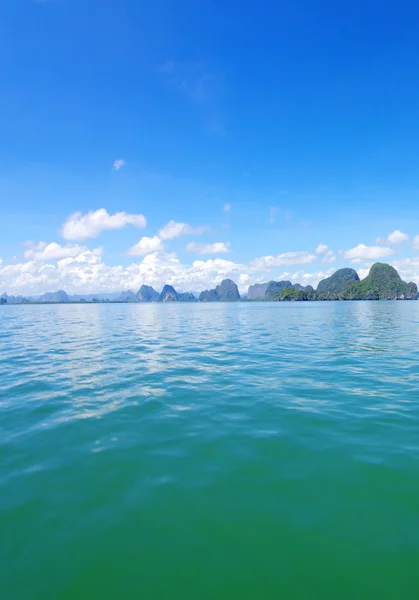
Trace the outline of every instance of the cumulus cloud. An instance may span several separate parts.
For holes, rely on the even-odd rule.
[[[117,171],[121,169],[126,164],[125,160],[121,159],[115,159],[113,163],[113,170]]]
[[[154,252],[163,251],[163,243],[161,239],[157,236],[152,237],[143,237],[138,243],[133,246],[127,251],[127,255],[136,256],[143,256],[150,253]]]
[[[61,245],[54,242],[48,244],[42,241],[38,243],[27,242],[28,249],[24,253],[24,257],[29,260],[41,261],[50,260],[56,260],[68,257],[76,257],[89,249],[85,246],[81,246],[77,244],[73,244]]]
[[[213,254],[228,253],[230,244],[229,242],[223,243],[225,242],[219,242],[204,244],[198,244],[195,242],[191,242],[185,248],[187,252],[194,252],[198,254]]]
[[[319,282],[323,279],[327,278],[335,272],[335,269],[331,268],[325,271],[320,270],[320,271],[309,272],[302,270],[297,271],[293,273],[286,272],[282,274],[279,279],[285,280],[289,279],[294,283],[300,283],[303,285],[312,285],[315,289]]]
[[[98,251],[87,251],[75,257],[63,258],[55,264],[47,262],[29,261],[4,266],[0,264],[0,287],[11,294],[34,295],[63,288],[69,293],[88,293],[111,292],[129,289],[136,290],[144,283],[159,289],[166,283],[173,285],[180,291],[199,291],[213,287],[226,278],[232,278],[240,284],[243,291],[254,278],[254,269],[250,269],[248,265],[237,263],[220,258],[193,261],[191,265],[182,264],[175,253],[153,252],[144,256],[140,262],[126,266],[106,264]]]
[[[395,230],[389,234],[386,238],[377,238],[377,243],[382,244],[387,244],[391,246],[397,245],[402,243],[407,240],[408,240],[409,236],[405,233],[402,232],[398,230]]]
[[[325,263],[332,263],[336,261],[336,257],[335,253],[331,250],[327,250],[324,254],[322,258],[322,262]]]
[[[200,235],[204,233],[208,228],[203,226],[195,228],[186,223],[178,222],[171,220],[159,231],[159,237],[164,240],[174,239],[184,235]]]
[[[105,264],[99,250],[92,251],[88,250],[75,257],[66,257],[54,264],[50,262],[30,261],[0,266],[0,288],[10,294],[34,295],[63,288],[69,293],[88,293],[111,292],[129,289],[136,290],[144,283],[159,289],[166,283],[173,285],[180,291],[200,291],[214,286],[227,277],[239,280],[241,274],[247,275],[248,266],[219,258],[193,261],[191,265],[182,264],[175,253],[153,252],[144,256],[141,260],[126,266]]]
[[[372,260],[376,260],[390,255],[394,252],[391,248],[382,246],[367,246],[364,244],[359,244],[359,245],[345,252],[344,257],[350,260],[353,264],[357,264],[368,261]]]
[[[413,281],[419,284],[419,255],[411,257],[400,259],[393,262],[392,265],[396,268],[403,280],[408,282]]]
[[[317,247],[316,249],[316,253],[318,254],[322,254],[328,251],[328,246],[325,244],[320,243]]]
[[[321,261],[324,263],[332,263],[336,261],[336,256],[334,252],[330,249],[329,249],[328,245],[320,243],[317,247],[316,249],[316,253],[320,255],[323,255]]]
[[[419,235],[416,235],[413,240],[413,247],[415,250],[419,250]]]
[[[223,211],[226,212],[226,213],[231,211],[232,205],[228,203],[226,203],[223,208]]]
[[[287,266],[297,264],[311,264],[316,258],[316,256],[305,251],[299,251],[295,252],[287,252],[276,255],[268,255],[252,260],[249,264],[249,268],[253,271],[268,271],[278,266]]]
[[[130,214],[123,212],[115,213],[111,215],[103,208],[93,211],[91,211],[84,215],[80,212],[76,212],[69,216],[62,227],[61,233],[64,238],[68,240],[81,241],[87,238],[96,238],[103,230],[115,230],[120,229],[129,224],[141,229],[145,227],[147,223],[145,217],[141,214]]]

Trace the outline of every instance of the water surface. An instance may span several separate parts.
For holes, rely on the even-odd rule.
[[[183,599],[411,599],[419,598],[419,302],[323,303],[159,304],[3,306],[0,310],[0,597],[6,600],[53,600],[135,598],[155,600]]]

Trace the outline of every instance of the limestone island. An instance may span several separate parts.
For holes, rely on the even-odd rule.
[[[341,268],[329,277],[319,282],[316,290],[310,285],[304,286],[287,280],[253,284],[249,287],[247,295],[241,297],[236,283],[230,279],[225,279],[213,289],[202,291],[199,295],[191,292],[177,292],[173,286],[166,284],[160,294],[151,286],[143,284],[136,294],[130,290],[114,294],[76,295],[69,295],[62,290],[36,297],[10,296],[4,293],[0,297],[0,304],[57,303],[92,303],[103,302],[134,303],[210,302],[265,301],[319,301],[380,300],[418,300],[418,289],[415,283],[407,283],[402,280],[396,269],[386,263],[376,263],[371,268],[368,276],[361,280],[353,268]]]

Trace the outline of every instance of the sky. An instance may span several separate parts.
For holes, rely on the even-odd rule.
[[[152,0],[1,0],[0,13],[0,293],[31,295],[63,289],[70,293],[115,292],[152,284],[158,291],[168,282],[181,291],[200,291],[214,286],[226,277],[234,279],[243,293],[251,283],[284,279],[313,285],[340,267],[353,267],[365,278],[372,263],[380,260],[394,265],[406,281],[419,281],[419,5],[416,1],[337,0]]]

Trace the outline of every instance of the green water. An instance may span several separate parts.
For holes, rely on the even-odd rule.
[[[419,599],[419,302],[293,304],[267,303],[203,305],[102,305],[5,306],[0,308],[0,598],[6,600],[94,599],[135,598],[156,600],[185,599]]]

